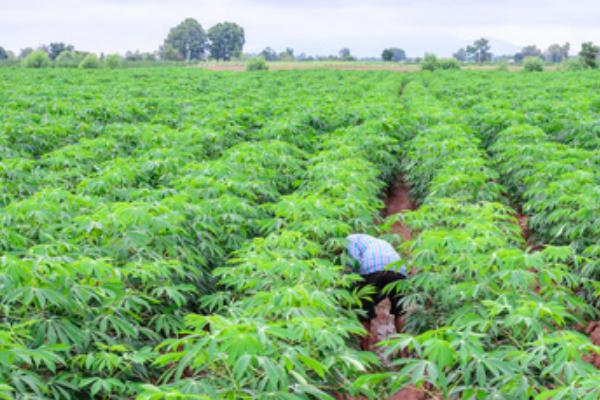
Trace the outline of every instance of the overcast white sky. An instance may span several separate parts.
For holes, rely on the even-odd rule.
[[[133,50],[152,51],[158,48],[170,28],[188,16],[195,18],[207,29],[219,21],[238,22],[246,31],[246,52],[257,52],[267,46],[280,50],[289,47],[310,54],[334,54],[342,47],[350,47],[353,54],[360,56],[379,56],[383,47],[394,46],[404,48],[410,56],[422,55],[426,50],[447,56],[458,48],[482,36],[492,38],[492,51],[497,54],[513,52],[524,45],[535,44],[543,48],[552,43],[569,41],[576,51],[582,41],[600,42],[600,0],[501,0],[497,1],[453,0],[306,0],[302,1],[280,0],[0,0],[0,45],[16,52],[22,48],[57,41],[72,43],[79,49],[106,53]]]

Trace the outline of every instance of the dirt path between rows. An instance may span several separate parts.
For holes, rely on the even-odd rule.
[[[393,315],[390,314],[390,303],[388,299],[385,299],[376,306],[377,317],[371,322],[368,343],[368,350],[375,352],[385,365],[389,365],[390,361],[384,354],[384,350],[376,345],[378,342],[385,340],[396,333]],[[416,205],[412,200],[410,196],[410,188],[404,179],[403,175],[399,175],[396,180],[389,189],[384,200],[385,206],[382,212],[382,217],[388,217],[400,213],[417,209]],[[392,395],[386,400],[425,400],[429,398],[426,393],[413,387],[407,387]],[[409,229],[402,221],[398,221],[392,226],[391,233],[399,234],[404,240],[411,240],[411,233]],[[367,398],[361,397],[353,397],[345,395],[337,395],[338,400],[364,400]]]
[[[410,196],[410,189],[403,176],[401,174],[390,188],[385,199],[385,207],[382,213],[384,217],[388,217],[392,215],[405,212],[409,210],[414,210],[417,208]],[[392,227],[391,233],[400,234],[404,240],[411,240],[411,233],[407,226],[400,221]]]
[[[389,314],[390,308],[390,301],[386,299],[376,306],[377,316],[371,323],[371,327],[369,335],[368,348],[376,353],[385,364],[388,364],[390,360],[384,355],[384,350],[376,345],[380,341],[385,340],[396,333],[393,315]],[[408,185],[405,181],[403,175],[399,175],[396,180],[389,189],[384,200],[385,206],[382,212],[382,217],[388,217],[399,213],[403,213],[410,210],[415,210],[416,206],[410,196],[410,189]],[[403,240],[411,240],[411,233],[409,229],[402,221],[398,221],[392,227],[391,232],[402,236]]]

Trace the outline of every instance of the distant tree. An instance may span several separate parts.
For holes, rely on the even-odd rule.
[[[246,64],[246,71],[266,71],[269,69],[267,64],[264,58],[262,57],[257,57],[250,59]]]
[[[522,48],[521,52],[516,53],[514,57],[516,62],[522,62],[525,58],[530,57],[535,57],[542,58],[542,51],[534,45],[530,45]]]
[[[101,64],[99,59],[97,55],[93,53],[88,53],[83,59],[79,65],[79,68],[90,69],[92,69],[99,68]]]
[[[482,38],[474,41],[472,45],[467,46],[466,51],[467,58],[477,63],[482,63],[491,61],[492,57],[492,53],[490,51],[491,47],[488,39]]]
[[[384,49],[381,56],[384,61],[393,61],[397,62],[406,60],[406,54],[404,50],[399,48],[388,48]]]
[[[278,58],[277,53],[272,48],[268,47],[267,47],[260,52],[260,56],[266,60],[267,61],[276,61]]]
[[[568,58],[570,48],[570,44],[567,42],[562,46],[558,44],[551,44],[545,52],[545,58],[547,62],[554,63],[559,63]]]
[[[118,68],[122,63],[122,57],[118,54],[110,54],[105,57],[104,61],[104,65],[108,68],[113,69]]]
[[[582,70],[587,68],[583,61],[582,61],[581,57],[573,57],[575,58],[570,58],[563,60],[563,61],[559,67],[562,70],[571,71],[575,71]]]
[[[341,48],[338,54],[340,59],[343,61],[351,61],[355,60],[355,57],[352,56],[349,48]]]
[[[5,60],[9,58],[9,54],[7,50],[0,46],[0,60]]]
[[[78,52],[74,51],[62,51],[54,61],[54,66],[62,68],[74,68],[78,67],[82,60],[84,55]]]
[[[156,61],[156,54],[154,53],[145,52],[141,52],[137,50],[133,52],[128,50],[125,54],[125,60],[130,61]]]
[[[165,59],[183,59],[187,61],[198,60],[202,58],[206,49],[207,43],[207,35],[199,22],[192,18],[188,18],[171,29],[160,50],[161,57]]]
[[[597,68],[598,64],[597,60],[600,55],[599,52],[600,52],[599,47],[595,45],[591,42],[582,43],[581,48],[579,55],[583,63],[586,67],[593,68]]]
[[[19,57],[19,59],[24,59],[30,54],[34,51],[34,49],[30,47],[26,47],[26,48],[20,50]]]
[[[51,61],[46,51],[42,50],[37,50],[29,53],[23,60],[23,66],[30,68],[43,68],[51,66]]]
[[[444,58],[439,60],[438,60],[437,64],[439,69],[448,70],[460,70],[461,66],[459,62],[456,58]]]
[[[184,55],[176,48],[169,44],[165,44],[159,49],[160,58],[164,60],[179,61],[184,61]],[[126,54],[126,59],[133,61],[141,61],[143,57],[138,57],[135,53],[129,55],[128,58]]]
[[[291,48],[286,48],[286,50],[281,52],[278,56],[279,60],[284,61],[294,61],[295,59],[294,50]]]
[[[460,49],[456,51],[453,55],[453,57],[459,61],[463,62],[467,61],[468,57],[468,56],[467,52],[465,48],[460,48]]]
[[[223,22],[215,25],[208,30],[208,39],[210,40],[209,49],[211,57],[217,60],[229,60],[234,57],[238,57],[241,53],[245,42],[245,36],[244,29],[240,26],[231,22]]]
[[[54,42],[52,43],[51,43],[45,48],[48,54],[49,58],[53,61],[64,51],[73,51],[75,46],[71,45],[66,45],[65,43],[61,42]]]
[[[436,70],[439,66],[438,61],[438,59],[436,55],[432,53],[426,53],[421,63],[421,66],[422,70],[428,71],[432,71]]]
[[[529,72],[539,72],[543,71],[544,67],[544,64],[542,59],[538,56],[529,56],[524,59],[523,64],[523,70]]]

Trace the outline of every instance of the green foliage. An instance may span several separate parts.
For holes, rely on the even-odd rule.
[[[558,244],[570,244],[582,249],[593,244],[597,230],[596,226],[600,221],[597,216],[600,211],[600,204],[597,200],[598,186],[593,173],[598,167],[592,152],[578,150],[549,141],[547,136],[540,129],[527,126],[515,126],[499,133],[492,148],[500,163],[500,171],[504,174],[513,191],[525,200],[524,209],[531,216],[530,225],[538,232],[542,234],[545,241]],[[531,163],[530,157],[543,156],[544,163]],[[522,157],[524,151],[529,157]]]
[[[72,45],[66,45],[65,43],[59,42],[52,42],[54,43],[50,43],[47,47],[47,51],[49,56],[52,61],[56,61],[57,58],[64,52],[73,52],[74,50],[74,46]]]
[[[542,52],[536,45],[530,45],[523,47],[521,51],[515,54],[515,61],[520,63],[524,61],[525,59],[530,58],[536,58],[541,60],[543,59]]]
[[[209,48],[210,54],[213,59],[220,60],[229,60],[234,57],[239,57],[242,51],[245,39],[244,29],[235,23],[227,22],[223,22],[215,25],[208,30]]]
[[[585,360],[600,350],[573,327],[596,317],[600,299],[599,186],[597,71],[500,74],[494,71],[410,75],[369,71],[289,71],[273,74],[226,74],[192,69],[158,68],[86,71],[0,70],[2,82],[0,150],[0,303],[3,314],[0,325],[0,398],[316,398],[329,399],[340,394],[376,398],[413,383],[446,398],[597,398],[598,372]],[[378,232],[383,191],[402,169],[420,209],[399,215],[414,237],[399,247],[414,274],[389,288],[402,292],[407,331],[385,343],[393,366],[383,371],[373,353],[359,351],[355,338],[364,332],[352,308],[366,293],[349,290],[358,277],[343,273],[345,236],[352,232]],[[514,207],[528,217],[529,236],[524,238]]]
[[[500,71],[505,72],[509,71],[508,64],[507,62],[502,62],[498,64],[497,70]]]
[[[397,62],[406,60],[406,54],[404,50],[397,48],[388,48],[384,49],[381,56],[384,61],[392,61]]]
[[[457,59],[453,58],[443,58],[445,59],[440,59],[438,62],[438,68],[444,70],[458,70],[461,68],[460,63]]]
[[[92,53],[90,53],[85,56],[81,61],[79,65],[79,68],[88,69],[95,69],[100,67],[101,63],[99,59],[96,54]]]
[[[9,58],[9,54],[8,51],[1,46],[0,47],[0,60],[7,60]]]
[[[189,61],[202,59],[207,46],[207,35],[203,28],[198,21],[192,18],[188,18],[170,30],[168,35],[165,39],[160,51],[162,59],[171,60],[182,60]]]
[[[351,61],[355,60],[355,57],[351,55],[351,52],[349,48],[343,48],[339,50],[338,54],[341,61]]]
[[[25,57],[22,63],[24,67],[31,68],[46,68],[51,66],[51,61],[47,53],[43,50],[38,50],[30,53]]]
[[[481,63],[490,62],[492,59],[492,53],[490,52],[491,46],[488,39],[482,38],[474,41],[473,44],[469,45],[464,48],[461,48],[453,54],[453,58],[461,62],[469,61],[472,62]]]
[[[147,69],[81,71],[0,71],[7,85],[2,110],[0,181],[0,301],[4,315],[1,326],[0,394],[17,398],[131,398],[247,396],[331,396],[332,388],[349,387],[349,381],[378,362],[372,354],[360,352],[349,339],[363,330],[348,306],[358,301],[347,289],[357,276],[341,274],[340,255],[345,235],[355,230],[370,230],[381,206],[378,195],[398,167],[396,91],[400,81],[396,74],[328,71],[291,72],[281,75],[222,74],[188,69]],[[201,328],[209,323],[214,334],[209,335]]]
[[[544,55],[547,62],[554,63],[559,63],[563,61],[568,59],[569,55],[570,45],[568,42],[562,45],[556,43],[549,46]]]
[[[544,80],[492,73],[459,78],[444,75],[424,75],[411,81],[402,93],[407,116],[405,141],[403,147],[403,167],[414,197],[422,204],[418,210],[403,214],[402,219],[411,229],[413,240],[402,244],[414,273],[389,289],[401,291],[406,311],[406,332],[383,343],[392,361],[391,371],[363,376],[355,381],[354,388],[375,397],[381,396],[382,383],[392,392],[412,384],[447,398],[594,398],[597,394],[597,370],[584,358],[600,351],[586,336],[574,330],[576,322],[596,318],[599,292],[597,288],[599,248],[594,244],[598,237],[599,187],[592,171],[598,167],[597,153],[555,142],[539,128],[518,124],[519,120],[538,118],[537,124],[547,124],[553,115],[541,117],[531,100],[539,98]],[[581,74],[568,83],[572,88],[558,96],[555,88],[548,88],[551,94],[535,105],[546,112],[566,102],[569,108],[586,85],[593,85],[594,77]],[[532,236],[526,242],[506,194],[528,215]],[[593,98],[584,93],[585,113],[593,112]],[[539,241],[545,244],[538,252],[526,247]],[[519,106],[510,100],[509,92],[520,97]]]
[[[246,62],[246,71],[267,71],[269,68],[264,58],[260,57],[256,57],[251,59]]]
[[[435,54],[427,53],[421,63],[421,69],[425,71],[446,70],[458,70],[461,68],[460,63],[456,58],[450,58],[438,59]]]
[[[105,58],[103,62],[105,67],[112,69],[119,68],[123,63],[123,59],[120,55],[116,54],[110,54],[105,57]]]
[[[69,68],[77,68],[80,64],[84,57],[82,54],[74,51],[62,51],[57,57],[54,62],[54,67]]]
[[[421,64],[421,69],[424,71],[433,71],[437,69],[438,67],[438,59],[436,55],[431,53],[426,53]]]
[[[591,42],[582,43],[581,48],[579,55],[583,64],[589,68],[596,68],[598,65],[598,60],[600,53],[600,48]]]
[[[577,71],[585,69],[586,67],[585,65],[579,57],[574,57],[576,58],[570,58],[563,60],[559,66],[559,69],[567,71]]]
[[[527,72],[540,72],[544,70],[544,62],[538,57],[526,57],[523,62],[523,70]]]

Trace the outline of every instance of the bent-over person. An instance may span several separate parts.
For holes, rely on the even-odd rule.
[[[401,257],[389,243],[366,234],[352,234],[347,237],[347,248],[349,256],[358,263],[358,273],[362,276],[363,280],[357,284],[358,289],[370,284],[375,288],[375,292],[370,299],[363,300],[362,307],[367,314],[359,318],[369,333],[371,321],[376,317],[376,305],[385,298],[389,298],[391,305],[390,313],[394,315],[396,331],[400,333],[402,328],[401,309],[398,303],[401,297],[393,291],[385,295],[383,289],[390,283],[407,278],[406,265],[400,265]]]

